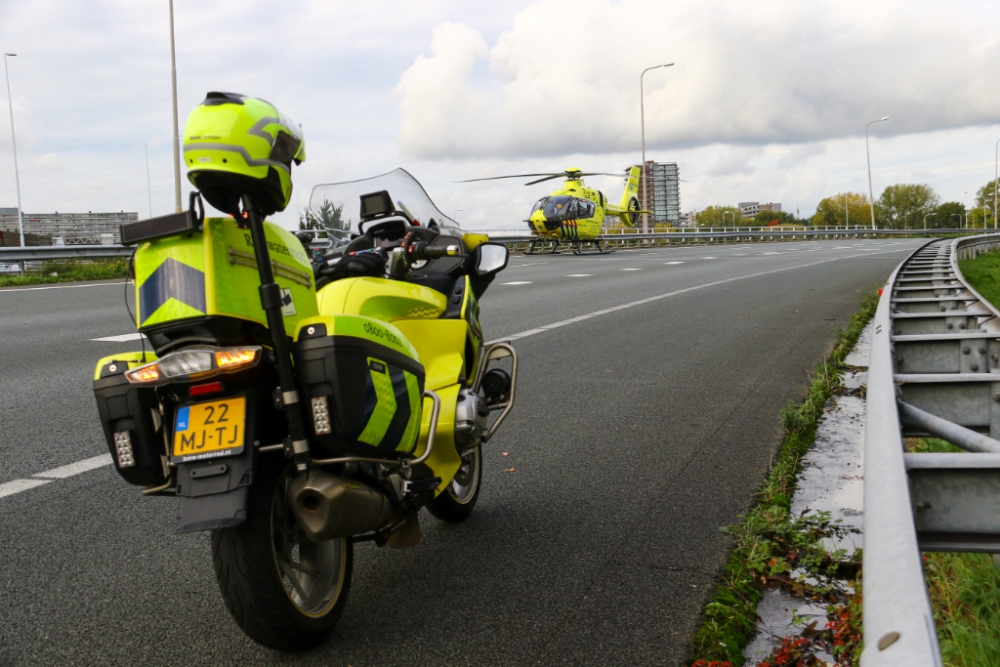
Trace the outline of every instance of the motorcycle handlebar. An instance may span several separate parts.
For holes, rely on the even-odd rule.
[[[423,242],[419,241],[408,245],[407,252],[411,260],[425,260],[436,259],[446,257],[458,257],[462,256],[461,249],[458,245],[436,246]]]

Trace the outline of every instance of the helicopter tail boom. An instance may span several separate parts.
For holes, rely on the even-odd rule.
[[[607,213],[613,215],[618,215],[623,224],[629,227],[634,227],[639,220],[639,214],[651,212],[640,209],[638,194],[641,171],[640,166],[632,166],[629,171],[619,207],[608,206]]]

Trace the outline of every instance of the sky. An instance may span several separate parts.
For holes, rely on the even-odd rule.
[[[1000,19],[1000,4],[963,0],[945,3],[920,0],[762,0],[750,1],[646,0],[336,1],[174,0],[180,123],[213,89],[266,98],[303,126],[309,159],[293,171],[295,189],[289,209],[274,218],[292,227],[316,184],[364,178],[403,166],[422,182],[441,210],[469,229],[520,229],[533,201],[551,191],[551,183],[526,187],[518,180],[459,185],[461,179],[577,168],[614,173],[641,160],[640,73],[649,66],[675,63],[644,75],[646,159],[679,163],[683,211],[747,201],[780,202],[785,210],[811,216],[821,198],[845,191],[867,192],[865,123],[889,115],[869,128],[874,195],[891,183],[927,183],[946,201],[970,203],[977,189],[994,177],[995,144],[1000,137],[1000,89],[994,82],[1000,39],[990,28]],[[173,212],[173,175],[168,0],[0,0],[0,50],[19,54],[8,61],[23,206],[26,212],[138,211],[141,218]],[[0,207],[17,206],[7,90],[0,105]],[[619,178],[588,178],[614,201],[621,196]]]

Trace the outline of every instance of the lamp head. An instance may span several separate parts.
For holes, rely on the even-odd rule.
[[[18,54],[14,53],[6,53],[5,51],[4,55],[7,56],[14,57]]]
[[[887,116],[880,119],[878,120],[883,121],[888,120],[890,117]]]

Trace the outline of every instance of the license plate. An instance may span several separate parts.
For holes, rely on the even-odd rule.
[[[173,458],[179,462],[210,458],[238,453],[244,446],[246,401],[246,397],[236,397],[222,400],[201,403],[180,407],[176,413],[173,440]]]

